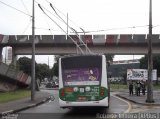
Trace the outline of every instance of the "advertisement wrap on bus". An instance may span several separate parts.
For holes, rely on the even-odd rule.
[[[69,57],[69,61],[67,58],[63,58],[61,62],[62,64],[60,69],[61,74],[59,91],[60,104],[60,106],[62,102],[63,104],[62,108],[63,107],[67,106],[73,106],[72,104],[79,106],[81,102],[82,107],[83,106],[98,106],[99,104],[107,107],[108,106],[108,98],[109,92],[108,88],[106,70],[106,65],[105,67],[105,71],[104,69],[102,73],[102,56],[78,56],[78,59],[76,60],[77,57]],[[105,101],[107,104],[100,104],[101,99],[102,100]],[[91,58],[94,59],[91,61],[87,60]],[[86,62],[81,63],[83,62],[85,58],[86,60]],[[69,63],[70,65],[67,64]],[[104,77],[106,78],[101,78]]]

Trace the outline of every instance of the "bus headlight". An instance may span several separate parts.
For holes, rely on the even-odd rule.
[[[86,87],[85,89],[86,91],[90,91],[91,90],[90,87]]]

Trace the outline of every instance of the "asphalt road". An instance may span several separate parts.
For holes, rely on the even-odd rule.
[[[39,106],[23,111],[18,114],[18,119],[53,119],[53,118],[60,119],[95,119],[100,118],[107,115],[109,116],[113,116],[112,113],[117,113],[115,114],[121,113],[125,113],[127,109],[128,111],[129,106],[127,102],[118,98],[119,97],[111,96],[110,101],[110,106],[108,109],[104,108],[92,108],[94,107],[87,108],[83,108],[63,109],[59,108],[58,95],[58,91],[56,90],[45,90],[43,91],[48,92],[55,97],[55,99],[48,102]]]

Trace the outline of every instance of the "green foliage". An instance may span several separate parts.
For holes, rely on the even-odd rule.
[[[45,78],[46,77],[50,77],[50,70],[47,64],[37,64],[36,69],[36,74],[37,78],[41,80]]]
[[[124,84],[110,84],[110,87],[111,91],[123,91],[129,88],[128,87],[128,86]]]
[[[58,62],[56,62],[55,64],[54,62],[53,69],[52,67],[51,71],[52,77],[53,75],[58,77],[59,73],[58,68]]]
[[[157,69],[157,75],[159,78],[160,74],[160,55],[153,55],[153,69]],[[146,54],[144,58],[143,56],[140,60],[140,68],[145,69],[149,68],[148,67],[148,57]]]
[[[110,54],[105,54],[107,65],[110,66],[110,63],[113,62],[114,55]]]
[[[31,75],[31,71],[32,61],[30,58],[26,57],[22,57],[18,59],[17,64],[19,68],[19,70],[21,70],[25,73],[29,75]]]
[[[0,96],[1,98],[0,99],[0,103],[3,103],[15,100],[20,99],[27,97],[29,97],[31,94],[30,90],[19,90],[15,91],[9,92],[2,93],[4,92],[0,92]]]
[[[39,64],[35,63],[35,70],[36,74],[35,72],[36,78],[36,79],[40,79],[41,80],[45,78],[46,77],[50,77],[50,70],[47,64]],[[31,68],[32,64],[32,60],[30,58],[26,57],[22,57],[18,59],[17,64],[19,68],[19,70],[21,70],[25,73],[31,76],[31,72],[32,72]]]
[[[140,68],[143,69],[147,69],[148,67],[148,62],[147,55],[146,55],[140,59]]]
[[[114,55],[110,54],[106,54],[105,53],[106,59],[108,62],[112,62],[113,61]]]

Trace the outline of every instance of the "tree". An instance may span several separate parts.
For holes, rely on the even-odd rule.
[[[40,81],[46,77],[49,77],[50,79],[50,70],[47,64],[39,64],[35,63],[35,73],[36,71],[35,75],[36,79],[40,79]],[[32,60],[30,58],[26,57],[22,57],[18,59],[17,63],[19,70],[21,70],[25,73],[31,76],[31,70]]]
[[[18,59],[17,63],[19,70],[21,70],[25,73],[29,75],[31,75],[31,68],[32,62],[30,58],[26,57],[22,57]]]
[[[52,76],[57,76],[57,78],[59,74],[58,67],[58,62],[56,62],[55,64],[54,62],[53,69],[52,67],[51,72]]]
[[[53,76],[57,76],[57,78],[59,74],[58,69],[58,61],[61,56],[62,58],[62,55],[55,55],[55,59],[54,57],[55,62],[52,69],[51,70],[51,74],[52,78]]]
[[[44,79],[46,77],[50,78],[50,70],[47,64],[37,64],[36,67],[36,75],[39,80],[40,78],[40,81]]]
[[[113,62],[114,55],[110,54],[105,54],[106,58],[107,65],[110,66],[111,62]]]
[[[157,69],[157,75],[159,78],[160,74],[160,55],[153,55],[153,69]],[[148,56],[146,55],[140,59],[140,68],[145,69],[149,68],[148,67]],[[158,79],[157,82],[158,84]]]

